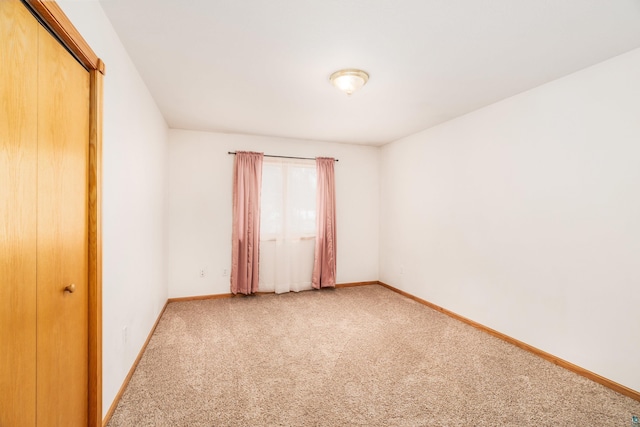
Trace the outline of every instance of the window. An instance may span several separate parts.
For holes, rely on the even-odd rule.
[[[316,166],[314,161],[301,161],[297,160],[265,158],[263,163],[262,180],[260,233],[261,237],[260,252],[260,291],[273,291],[277,293],[310,289],[314,257],[316,226]]]

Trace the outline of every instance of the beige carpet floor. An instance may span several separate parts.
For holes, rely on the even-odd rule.
[[[167,308],[108,426],[624,426],[630,426],[632,414],[640,415],[640,402],[628,398],[462,323],[377,285],[276,295],[170,303]]]

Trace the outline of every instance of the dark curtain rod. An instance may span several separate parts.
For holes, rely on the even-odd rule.
[[[264,157],[279,158],[293,159],[308,160],[316,160],[316,158],[298,157],[287,156],[271,155],[264,154]],[[228,154],[233,155],[234,155],[237,153],[229,151]],[[334,159],[337,163],[338,159]]]

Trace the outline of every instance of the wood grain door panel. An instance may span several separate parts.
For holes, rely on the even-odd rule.
[[[35,426],[36,398],[36,189],[37,165],[37,36],[38,24],[20,2],[0,0],[0,348],[0,426]]]
[[[78,427],[87,425],[88,384],[88,269],[88,202],[87,198],[88,178],[89,102],[89,73],[44,28],[39,27],[38,106],[38,203],[37,268],[37,426],[53,426]],[[64,291],[65,287],[72,284],[76,287],[73,293]]]

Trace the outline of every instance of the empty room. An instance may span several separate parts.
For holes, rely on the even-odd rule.
[[[569,426],[639,426],[640,421],[640,1],[378,0],[209,0],[0,0],[0,385],[0,426]]]

